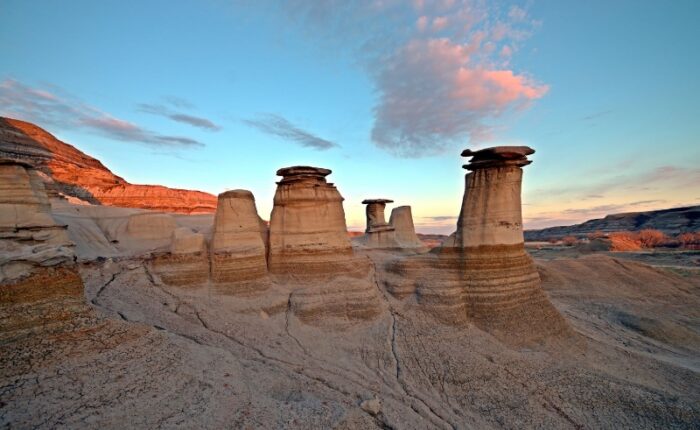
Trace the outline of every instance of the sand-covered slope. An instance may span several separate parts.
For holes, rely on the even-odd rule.
[[[114,174],[99,161],[85,154],[74,147],[60,140],[36,125],[15,119],[0,117],[0,157],[12,158],[31,162],[55,181],[51,186],[58,192],[93,204],[148,209],[180,213],[213,213],[216,207],[216,197],[204,192],[170,188],[158,185],[140,185],[132,184]]]

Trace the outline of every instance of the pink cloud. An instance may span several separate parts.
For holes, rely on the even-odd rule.
[[[536,84],[526,77],[515,73],[511,70],[490,69],[472,62],[470,46],[452,43],[449,39],[413,40],[395,54],[381,74],[378,81],[381,97],[375,112],[376,121],[372,134],[374,143],[401,156],[412,156],[439,151],[454,140],[469,136],[473,141],[489,136],[489,127],[484,125],[489,118],[494,118],[511,109],[524,106],[530,101],[542,97],[547,91],[547,86]]]
[[[445,17],[437,17],[433,19],[432,26],[432,30],[436,32],[440,31],[447,27],[448,23],[448,19]]]
[[[421,32],[425,31],[427,24],[428,18],[425,16],[421,16],[417,19],[416,24],[416,28]]]

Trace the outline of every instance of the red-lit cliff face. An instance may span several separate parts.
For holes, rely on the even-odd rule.
[[[53,179],[54,184],[46,184],[49,189],[95,204],[148,209],[179,213],[214,213],[217,201],[216,196],[204,192],[170,188],[157,185],[135,185],[114,174],[99,161],[85,154],[74,147],[59,140],[49,133],[34,124],[18,120],[0,117],[0,157],[4,157],[23,160],[30,162]]]

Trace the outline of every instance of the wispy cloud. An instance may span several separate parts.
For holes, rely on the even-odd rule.
[[[597,119],[601,117],[607,116],[613,112],[612,110],[606,110],[602,111],[596,112],[590,114],[583,117],[582,120],[587,121],[589,121]]]
[[[503,126],[498,120],[505,114],[528,107],[531,102],[544,96],[549,88],[525,74],[516,72],[509,66],[511,57],[540,23],[530,18],[526,9],[515,6],[504,10],[487,2],[465,0],[433,1],[363,1],[347,3],[341,0],[314,2],[291,0],[285,3],[291,16],[305,28],[312,28],[314,38],[322,43],[340,45],[344,52],[354,52],[374,83],[377,94],[371,138],[375,145],[399,156],[418,157],[438,153],[458,144],[482,142],[492,138]]]
[[[205,118],[171,110],[171,109],[166,106],[159,104],[144,104],[138,104],[138,109],[139,111],[168,118],[174,121],[187,124],[195,127],[209,131],[218,131],[222,128],[210,120]],[[181,99],[177,104],[182,105]]]
[[[294,125],[285,118],[279,115],[267,113],[261,115],[257,118],[243,120],[244,123],[263,132],[295,143],[302,146],[319,150],[327,150],[340,145],[317,136]]]
[[[459,217],[452,215],[445,215],[441,216],[436,216],[420,217],[423,219],[428,219],[434,221],[442,221],[455,220]]]
[[[33,122],[40,126],[54,126],[67,129],[85,129],[115,140],[163,147],[178,148],[200,147],[204,145],[197,140],[182,136],[165,135],[150,131],[130,122],[115,117],[86,104],[69,95],[55,91],[51,92],[37,88],[33,88],[23,83],[13,79],[6,79],[0,83],[0,114]]]

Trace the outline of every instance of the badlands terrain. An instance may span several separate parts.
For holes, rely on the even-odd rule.
[[[130,184],[110,172],[100,163],[31,124],[5,119],[0,136],[0,425],[4,428],[311,428],[365,429],[560,428],[698,428],[700,424],[700,273],[696,254],[690,254],[682,270],[655,259],[646,264],[611,253],[534,250],[534,260],[524,246],[520,197],[522,177],[533,151],[526,147],[501,147],[465,152],[465,192],[455,233],[431,250],[416,237],[410,206],[395,207],[386,220],[387,198],[368,195],[366,234],[350,239],[346,227],[340,185],[332,185],[330,169],[297,165],[278,169],[273,213],[258,214],[253,194],[245,190],[230,190],[215,197],[204,193]]]

